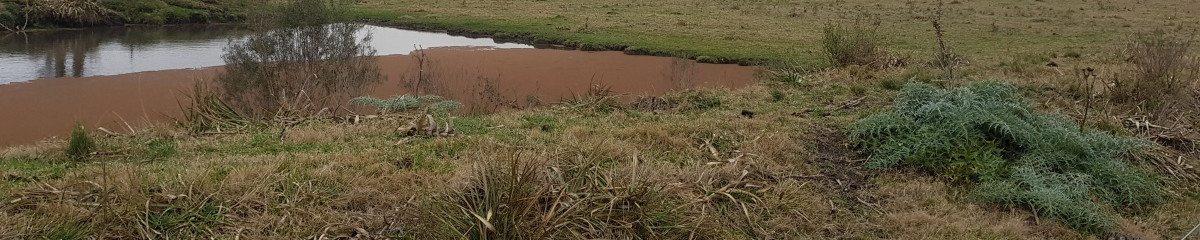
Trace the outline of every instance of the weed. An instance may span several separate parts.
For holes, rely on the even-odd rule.
[[[469,116],[467,117],[459,117],[454,119],[454,130],[458,133],[466,135],[483,134],[490,132],[488,120],[477,116]]]
[[[705,110],[710,109],[717,108],[722,106],[722,100],[717,96],[710,94],[702,92],[697,92],[696,94],[692,94],[687,97],[689,103],[691,103],[692,107],[699,110]]]
[[[161,234],[166,238],[186,236],[199,236],[209,232],[212,226],[223,221],[223,215],[226,210],[224,207],[208,202],[203,202],[195,206],[178,206],[172,205],[160,210],[149,213],[146,217],[146,224],[156,233]]]
[[[670,109],[675,108],[678,104],[670,99],[663,97],[654,97],[645,96],[636,98],[631,105],[632,108],[636,109],[652,111],[658,111]]]
[[[193,134],[230,132],[242,130],[252,124],[242,114],[235,110],[205,85],[199,83],[193,86],[192,91],[189,97],[190,100],[189,105],[180,104],[183,114],[183,118],[181,124]]]
[[[0,171],[6,172],[11,180],[15,182],[36,181],[42,181],[62,178],[71,167],[72,163],[47,161],[47,159],[28,157],[18,157],[16,158],[6,158],[0,159]]]
[[[178,151],[178,144],[174,140],[170,139],[153,139],[146,144],[145,157],[149,159],[146,160],[159,160],[169,158],[177,155]]]
[[[844,27],[840,25],[826,25],[823,31],[822,45],[822,49],[830,61],[831,64],[837,67],[843,67],[854,65],[872,66],[880,63],[882,58],[886,56],[882,51],[878,49],[878,37],[875,27],[866,26],[859,20],[849,27]]]
[[[1113,99],[1120,103],[1139,103],[1142,107],[1152,110],[1158,110],[1170,103],[1179,100],[1186,100],[1190,97],[1180,97],[1180,94],[1195,94],[1191,91],[1200,81],[1200,61],[1187,57],[1192,45],[1192,41],[1188,39],[1179,39],[1168,36],[1164,33],[1147,34],[1130,44],[1127,49],[1128,61],[1133,64],[1134,70],[1132,78],[1114,80]]]
[[[850,88],[851,93],[856,96],[863,96],[867,93],[868,89],[866,87],[859,85],[851,85]]]
[[[455,192],[451,198],[445,200],[440,211],[434,213],[455,235],[475,239],[552,239],[578,237],[585,238],[619,238],[634,239],[687,237],[671,199],[663,195],[664,185],[642,180],[628,171],[622,170],[606,171],[595,163],[583,162],[544,162],[517,154],[512,159],[484,161],[483,165],[477,168],[466,188]]]
[[[770,75],[768,77],[772,80],[779,82],[793,84],[803,84],[807,82],[806,71],[797,64],[785,64],[783,65],[777,66],[769,68],[765,71]]]
[[[884,89],[891,90],[899,90],[903,87],[904,83],[903,81],[897,78],[885,78],[880,80],[880,87]]]
[[[552,131],[558,128],[559,122],[557,118],[551,116],[539,115],[528,115],[520,117],[524,121],[521,127],[528,129],[540,129],[547,132]]]
[[[575,95],[560,104],[561,107],[569,109],[584,110],[593,113],[608,113],[621,108],[621,104],[617,100],[610,86],[599,84],[595,84],[590,86],[587,92],[582,95]]]
[[[88,239],[89,234],[87,228],[77,223],[66,223],[53,227],[42,236],[46,239],[61,240],[79,240]]]
[[[955,79],[954,68],[958,61],[958,57],[947,47],[945,39],[945,31],[943,28],[942,19],[944,15],[944,0],[939,0],[936,12],[936,16],[932,22],[935,31],[938,47],[938,51],[933,65],[943,70],[946,74],[947,85],[952,86]]]
[[[908,83],[897,98],[895,110],[865,118],[851,126],[851,138],[856,144],[871,151],[872,158],[868,165],[874,168],[912,167],[959,182],[973,183],[975,198],[984,202],[1031,208],[1037,214],[1058,219],[1076,230],[1097,233],[1107,231],[1114,227],[1113,213],[1105,209],[1137,209],[1154,205],[1162,201],[1155,178],[1125,163],[1122,158],[1145,143],[1134,139],[1114,136],[1094,130],[1079,132],[1074,124],[1060,117],[1038,113],[1016,94],[1016,88],[1008,84],[992,82],[982,82],[950,90],[939,90],[927,84]]]
[[[65,152],[68,157],[73,160],[78,161],[86,160],[92,152],[96,150],[96,144],[92,138],[89,135],[82,124],[77,123],[71,132],[69,141]]]
[[[773,90],[770,90],[771,101],[776,102],[778,102],[786,99],[787,96],[786,93],[776,89],[771,89]]]

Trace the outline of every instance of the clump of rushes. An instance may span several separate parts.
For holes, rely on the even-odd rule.
[[[190,98],[190,105],[179,104],[183,112],[182,126],[186,128],[191,132],[195,134],[237,131],[249,126],[252,122],[247,119],[241,114],[235,110],[206,86],[202,84],[196,84],[193,89]]]
[[[831,62],[836,67],[844,67],[852,65],[875,66],[881,63],[886,54],[881,51],[878,47],[879,38],[875,27],[863,24],[864,19],[857,19],[854,24],[848,27],[839,25],[826,25],[823,30],[822,49]]]
[[[68,145],[65,151],[66,155],[71,159],[77,161],[86,160],[89,155],[96,149],[96,145],[92,138],[90,137],[82,124],[77,123],[74,127],[71,133]]]
[[[516,153],[511,159],[487,159],[477,168],[467,185],[440,201],[443,207],[434,213],[449,231],[435,238],[465,237],[471,239],[562,239],[566,238],[661,239],[685,239],[690,232],[681,214],[680,206],[685,202],[667,196],[669,185],[638,177],[638,167],[622,167],[602,168],[598,162],[544,159],[537,156],[530,158],[525,154]]]
[[[914,168],[949,180],[971,189],[973,197],[979,201],[1007,206],[1031,208],[1035,214],[1059,220],[1080,232],[1103,233],[1114,228],[1114,210],[1139,209],[1159,204],[1162,200],[1157,177],[1136,169],[1123,161],[1128,154],[1147,143],[1128,137],[1121,137],[1090,129],[1080,132],[1078,126],[1064,117],[1039,113],[1017,94],[1017,88],[1007,83],[983,82],[952,89],[939,89],[929,84],[909,83],[899,93],[893,110],[868,117],[852,125],[850,135],[854,143],[870,152],[871,158],[868,166],[875,168]]]

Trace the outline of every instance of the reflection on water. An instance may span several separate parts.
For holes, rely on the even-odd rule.
[[[189,69],[225,65],[221,55],[231,39],[242,39],[252,33],[249,29],[236,25],[185,25],[181,26],[144,26],[91,28],[87,29],[0,35],[0,84],[26,81],[44,78],[98,76],[173,69]],[[368,26],[357,34],[360,38],[370,32],[376,40],[371,42],[380,55],[397,54],[407,54],[419,46],[427,48],[453,46],[478,46],[500,48],[532,48],[531,46],[519,44],[497,43],[490,39],[477,39],[453,36],[447,34],[412,31],[373,26]]]
[[[229,38],[237,38],[247,33],[245,29],[231,25],[211,25],[207,26],[178,26],[174,27],[152,26],[92,28],[83,30],[36,32],[24,34],[9,34],[0,38],[0,84],[44,78],[107,75],[146,71],[205,67],[220,65],[221,49],[227,44]]]

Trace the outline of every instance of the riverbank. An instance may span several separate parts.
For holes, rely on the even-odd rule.
[[[1200,206],[1192,181],[1162,171],[1165,205],[1120,215],[1110,233],[1081,233],[1026,208],[979,204],[955,181],[913,170],[874,170],[845,135],[850,126],[867,115],[887,110],[903,85],[908,81],[943,83],[950,77],[931,64],[936,43],[927,14],[934,3],[856,1],[787,3],[598,1],[366,1],[351,11],[358,18],[406,27],[485,35],[586,49],[687,57],[707,61],[781,65],[760,76],[754,85],[740,89],[697,89],[631,103],[615,102],[602,91],[541,108],[453,118],[454,136],[408,136],[397,128],[415,116],[386,116],[353,121],[326,119],[297,126],[281,136],[278,128],[256,128],[237,133],[190,134],[171,126],[103,137],[92,161],[74,162],[63,155],[64,141],[0,150],[0,167],[8,180],[0,188],[7,202],[0,214],[0,236],[75,239],[93,236],[117,238],[282,238],[361,237],[435,239],[456,238],[589,238],[732,239],[791,238],[952,239],[1077,239],[1123,237],[1154,239],[1179,237],[1195,224]],[[947,42],[962,57],[954,77],[963,82],[992,79],[1015,83],[1037,109],[1080,122],[1086,113],[1096,114],[1084,125],[1122,136],[1143,136],[1146,132],[1122,126],[1131,105],[1108,101],[1110,93],[1081,92],[1075,70],[1090,66],[1113,77],[1131,66],[1119,57],[1129,35],[1157,27],[1185,26],[1192,16],[1163,14],[1200,7],[1163,1],[1088,4],[1045,2],[1001,6],[984,0],[949,3]],[[824,22],[852,22],[863,8],[878,12],[882,48],[906,62],[883,66],[828,67],[820,46]],[[1181,167],[1198,163],[1184,148],[1160,151]],[[1091,96],[1104,100],[1092,108],[1081,103]]]

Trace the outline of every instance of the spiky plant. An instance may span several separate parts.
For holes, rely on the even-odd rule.
[[[1017,92],[1016,87],[1006,83],[983,82],[945,91],[927,84],[909,83],[900,91],[893,110],[864,118],[851,127],[851,140],[871,154],[870,168],[907,167],[938,175],[971,188],[973,197],[981,202],[1032,208],[1036,214],[1060,220],[1076,230],[1097,233],[1109,230],[1115,225],[1112,209],[1136,209],[1161,203],[1160,187],[1154,176],[1135,169],[1124,161],[1128,153],[1147,144],[1136,139],[1116,136],[1096,130],[1079,131],[1077,125],[1061,116],[1038,113]]]
[[[83,125],[77,122],[71,133],[67,148],[65,150],[66,155],[71,159],[77,161],[86,160],[89,155],[95,150],[96,144],[88,134]]]

